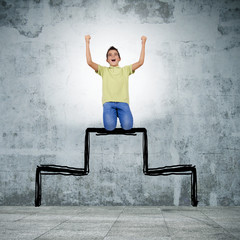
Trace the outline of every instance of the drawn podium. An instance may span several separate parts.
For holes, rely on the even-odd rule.
[[[143,174],[150,176],[155,176],[182,175],[191,175],[191,204],[196,207],[198,205],[197,194],[197,174],[196,167],[190,164],[186,165],[178,165],[168,166],[156,168],[148,168],[148,145],[147,130],[144,128],[133,128],[130,130],[124,130],[121,128],[117,128],[112,131],[108,131],[103,128],[87,128],[85,132],[85,139],[84,160],[84,164],[83,168],[77,168],[65,166],[55,165],[45,165],[47,164],[37,166],[36,170],[35,191],[35,206],[37,207],[41,205],[42,185],[42,180],[41,182],[42,175],[61,175],[70,176],[68,175],[77,176],[85,176],[89,174],[89,169],[90,147],[90,134],[95,132],[97,136],[112,135],[119,135],[134,136],[138,134],[138,133],[142,134],[142,141],[143,163]]]

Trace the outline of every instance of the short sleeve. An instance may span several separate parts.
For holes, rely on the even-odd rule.
[[[103,75],[103,73],[104,67],[100,65],[98,65],[98,70],[96,71],[95,72],[101,76]]]
[[[133,64],[129,65],[130,69],[130,74],[128,75],[130,75],[135,73],[135,70],[132,70],[132,65]]]
[[[124,67],[124,71],[125,71],[127,75],[130,75],[136,72],[132,70],[132,65],[129,65]]]

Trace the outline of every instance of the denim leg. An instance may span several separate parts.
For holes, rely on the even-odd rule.
[[[109,131],[111,131],[115,129],[117,124],[117,116],[116,103],[112,102],[105,102],[103,106],[103,118],[104,128]]]
[[[117,111],[121,126],[124,130],[130,130],[133,126],[133,117],[129,106],[128,103],[118,102],[117,105]]]

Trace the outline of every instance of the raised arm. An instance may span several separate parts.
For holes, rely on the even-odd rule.
[[[141,38],[142,42],[142,46],[140,56],[139,61],[133,64],[132,66],[132,70],[134,71],[143,65],[145,57],[145,45],[147,38],[146,36],[142,36]]]
[[[96,71],[98,71],[98,64],[94,63],[92,60],[90,50],[90,39],[91,39],[90,35],[86,35],[85,37],[86,45],[86,56],[87,64]]]

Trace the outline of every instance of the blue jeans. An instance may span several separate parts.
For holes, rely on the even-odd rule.
[[[120,102],[107,102],[103,104],[103,119],[104,127],[106,130],[111,131],[115,129],[117,124],[117,117],[119,118],[121,126],[124,130],[130,130],[133,126],[133,119],[131,111],[129,107],[128,103]]]

